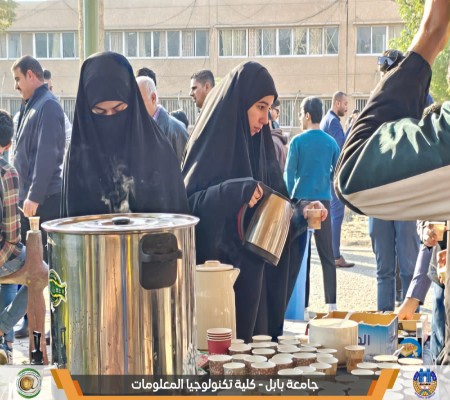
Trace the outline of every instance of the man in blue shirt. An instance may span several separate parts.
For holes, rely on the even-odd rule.
[[[308,97],[302,100],[300,118],[304,132],[293,139],[290,145],[286,162],[284,177],[290,197],[299,200],[320,200],[325,206],[329,212],[331,199],[330,184],[339,154],[339,147],[335,140],[318,128],[322,117],[322,103],[319,98]],[[331,222],[329,218],[322,223],[321,229],[314,232],[316,245],[323,269],[325,293],[325,299],[330,311],[336,310],[336,271],[331,240]]]
[[[342,117],[346,114],[348,103],[346,94],[342,92],[337,92],[333,94],[332,103],[332,107],[323,118],[320,124],[320,129],[333,137],[341,150],[345,140],[345,135],[340,122],[340,117]],[[343,222],[345,205],[335,196],[334,188],[332,186],[331,191],[332,198],[330,207],[331,211],[332,242],[334,258],[336,267],[345,267],[343,268],[353,267],[355,264],[346,261],[340,252],[341,227]]]

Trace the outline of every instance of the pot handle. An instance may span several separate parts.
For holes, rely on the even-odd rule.
[[[166,288],[171,286],[176,283],[178,268],[177,269],[178,259],[182,258],[182,252],[178,247],[178,241],[174,234],[167,232],[147,234],[142,237],[139,244],[139,278],[141,286],[146,290]]]
[[[240,240],[244,242],[245,231],[244,227],[245,215],[249,207],[248,203],[245,203],[241,208],[239,211],[238,216],[238,235]],[[266,196],[267,195],[273,193],[273,190],[262,182],[258,182],[258,183],[261,187],[263,189],[263,193],[261,198],[260,200]],[[260,205],[258,204],[255,206],[257,207]]]

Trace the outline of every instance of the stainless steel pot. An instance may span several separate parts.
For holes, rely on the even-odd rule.
[[[243,208],[240,217],[240,232],[241,238],[245,247],[262,257],[268,262],[276,266],[280,259],[287,237],[289,231],[290,223],[294,211],[290,200],[285,197],[264,184],[260,183],[263,189],[263,197],[257,205],[256,210],[249,223],[247,229],[244,228],[245,215],[248,209],[248,203]]]
[[[59,367],[66,368],[74,375],[137,374],[169,375],[174,374],[196,374],[195,271],[195,245],[194,228],[199,220],[193,216],[169,214],[115,214],[61,219],[48,222],[42,225],[48,233],[48,248],[50,271],[50,290],[52,315],[52,359]]]

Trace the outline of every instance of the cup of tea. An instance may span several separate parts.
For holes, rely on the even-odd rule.
[[[30,230],[35,232],[38,231],[39,231],[39,227],[40,217],[38,216],[32,216],[34,217],[29,217],[30,229]]]
[[[307,209],[307,214],[308,228],[317,230],[322,228],[321,227],[322,211],[321,209]]]
[[[429,223],[430,230],[431,228],[435,234],[438,241],[442,241],[444,237],[444,235],[446,228],[446,223],[444,222],[433,222],[435,221]]]

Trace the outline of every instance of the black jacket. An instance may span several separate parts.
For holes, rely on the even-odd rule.
[[[47,85],[45,84],[36,89],[24,107],[18,128],[14,156],[14,165],[19,175],[19,200],[24,201],[27,197],[32,201],[42,204],[47,197],[61,192],[62,182],[62,168],[65,144],[65,126],[64,113],[57,99],[48,89]]]

